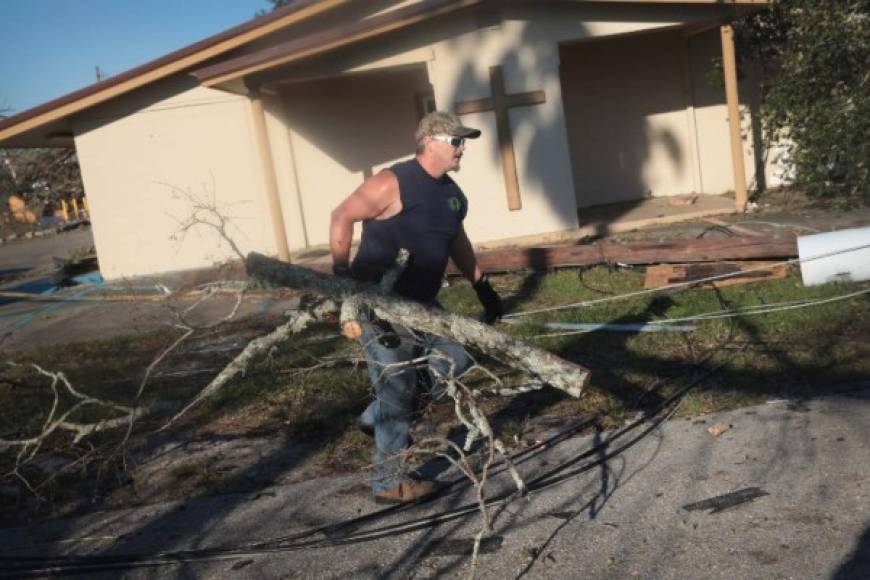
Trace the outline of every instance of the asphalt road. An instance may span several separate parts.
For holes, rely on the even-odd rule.
[[[870,576],[870,383],[833,397],[804,401],[778,401],[730,412],[662,423],[644,422],[629,430],[604,431],[555,444],[517,465],[527,483],[549,472],[549,485],[492,508],[495,521],[487,552],[480,557],[479,579],[542,578],[858,579]],[[87,516],[0,531],[0,576],[21,574],[7,558],[42,557],[55,555],[145,557],[137,566],[122,562],[106,572],[84,571],[77,578],[450,578],[467,576],[469,557],[463,553],[480,524],[471,490],[462,484],[434,502],[393,513],[381,513],[359,527],[309,535],[317,543],[304,549],[298,541],[275,540],[376,512],[362,474],[267,487],[257,492],[226,495],[112,511],[95,510]],[[442,516],[469,504],[471,515],[417,531],[367,539],[363,535],[431,516]],[[204,560],[149,566],[150,554],[194,549],[188,556]],[[511,488],[510,480],[502,473],[494,477],[490,494]],[[235,549],[246,545],[242,551],[205,553],[198,550],[224,546]],[[707,428],[721,423],[731,427],[717,438]],[[39,560],[25,564],[38,569]]]
[[[52,294],[53,301],[39,301],[16,298],[0,297],[0,346],[6,352],[68,343],[97,338],[108,338],[159,329],[169,329],[175,320],[175,311],[193,303],[198,297],[175,297],[157,302],[146,300],[127,302],[97,301],[78,301],[77,298],[94,299],[113,290],[118,294],[147,296],[157,293],[157,288],[122,282],[113,284],[71,287]],[[19,285],[37,286],[54,272],[55,257],[64,258],[77,251],[92,247],[93,241],[90,227],[83,227],[60,234],[0,244],[0,290],[18,290]],[[296,300],[275,299],[267,295],[247,295],[237,314],[239,318],[254,314],[279,314],[295,306]],[[236,300],[232,295],[214,296],[197,309],[194,320],[204,322],[219,319],[231,311]]]
[[[0,244],[0,284],[6,278],[12,275],[20,276],[50,268],[54,263],[53,258],[65,258],[75,251],[90,248],[93,244],[93,237],[90,227],[81,227],[74,230],[37,238],[16,240]]]
[[[780,401],[719,415],[670,421],[658,426],[644,423],[627,432],[603,431],[595,436],[572,438],[544,450],[518,465],[526,482],[553,469],[552,485],[493,508],[494,528],[478,572],[480,578],[806,578],[840,580],[870,576],[870,392],[867,388],[841,396],[807,401]],[[295,464],[290,459],[272,484],[255,491],[113,510],[95,503],[87,516],[47,522],[39,526],[0,530],[0,557],[151,555],[157,553],[265,542],[375,512],[363,475],[321,478],[290,484]],[[343,538],[354,543],[336,545],[342,534],[312,535],[321,545],[300,549],[298,543],[279,542],[234,553],[219,551],[210,559],[165,565],[82,572],[78,578],[407,578],[464,577],[468,574],[466,549],[479,526],[472,490],[458,485],[453,492],[431,503],[375,518]],[[1,346],[6,349],[158,327],[170,319],[166,307],[74,304],[48,311],[17,303],[0,308],[22,308],[0,322],[16,324]],[[87,229],[56,236],[0,245],[0,271],[51,265],[51,258],[90,243]],[[437,526],[380,538],[358,536],[427,516],[443,514],[469,504],[471,514]],[[258,463],[272,463],[282,447],[274,445],[268,450],[252,448],[253,466],[239,478],[257,478]],[[280,311],[285,305],[254,298],[245,307],[249,312]],[[493,479],[490,495],[512,487],[503,472]],[[1,560],[0,577],[19,577],[10,560]],[[722,436],[712,437],[706,429],[719,422],[731,426]]]

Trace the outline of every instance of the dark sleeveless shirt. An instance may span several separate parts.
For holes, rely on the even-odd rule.
[[[376,281],[393,266],[399,248],[407,248],[410,253],[410,261],[393,290],[401,296],[424,303],[433,302],[441,286],[453,242],[467,213],[467,199],[457,184],[446,174],[439,179],[432,178],[415,158],[393,165],[390,169],[398,179],[402,210],[395,216],[382,220],[368,220],[363,223],[362,237],[358,252],[351,266],[352,273],[361,279]]]

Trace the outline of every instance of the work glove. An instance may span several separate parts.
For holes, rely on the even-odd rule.
[[[485,273],[478,281],[473,284],[474,289],[480,302],[484,308],[484,321],[488,324],[492,324],[499,320],[503,315],[503,308],[501,300],[499,296],[493,288],[488,277]]]
[[[333,275],[343,278],[354,279],[354,277],[350,267],[346,264],[333,264],[332,269]]]

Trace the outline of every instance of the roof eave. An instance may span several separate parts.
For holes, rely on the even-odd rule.
[[[236,80],[261,71],[289,64],[296,61],[368,39],[372,37],[401,29],[434,17],[478,4],[482,0],[425,0],[420,3],[406,6],[366,19],[354,22],[347,26],[288,41],[260,51],[190,72],[203,86],[212,87]]]
[[[147,84],[193,67],[207,60],[291,25],[346,4],[352,0],[300,0],[295,3],[212,36],[142,65],[9,117],[0,121],[0,147],[15,137],[126,93]]]
[[[441,14],[480,3],[482,0],[424,0],[418,4],[406,6],[368,19],[352,23],[348,26],[285,42],[260,51],[194,70],[190,73],[204,86],[231,90],[229,83],[237,84],[251,75],[282,66],[402,28]],[[579,2],[685,4],[724,4],[764,6],[770,0],[573,0]]]

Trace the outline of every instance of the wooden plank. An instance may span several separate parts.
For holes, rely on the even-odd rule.
[[[520,210],[522,206],[512,134],[509,119],[509,108],[541,104],[546,102],[545,92],[541,90],[523,93],[510,94],[506,93],[502,67],[497,65],[489,68],[490,77],[491,97],[487,98],[454,103],[454,111],[459,115],[492,111],[495,113],[500,155],[504,178],[505,188],[509,209],[513,211]]]
[[[716,288],[784,278],[788,275],[788,266],[782,263],[749,261],[738,264],[715,263],[693,264],[661,264],[648,267],[646,272],[645,287],[649,289],[665,287],[672,284],[689,282],[727,274],[733,274],[733,276],[705,283],[700,286],[707,288]]]
[[[261,97],[258,90],[252,89],[249,96],[252,123],[261,169],[261,174],[266,195],[273,232],[273,236],[280,261],[290,262],[291,257],[288,243],[278,185],[271,149],[268,138],[264,108]]]
[[[542,104],[546,102],[546,93],[542,90],[538,90],[524,93],[505,95],[505,104],[507,108],[513,108],[515,107]]]
[[[740,211],[744,211],[748,200],[746,184],[746,177],[741,133],[737,74],[736,69],[736,57],[734,43],[734,30],[730,24],[726,24],[721,27],[721,35],[722,53],[730,138],[736,209]]]
[[[707,217],[705,221],[732,231],[744,236],[753,236],[751,237],[764,236],[760,232],[739,226],[739,225],[726,222],[722,220],[712,217]]]
[[[489,98],[482,98],[484,99],[470,100],[455,104],[455,113],[458,115],[463,115],[475,113],[487,112],[493,110],[493,101]]]
[[[724,239],[681,240],[672,242],[651,244],[619,244],[608,242],[597,244],[503,249],[481,252],[477,255],[479,264],[482,269],[493,272],[514,271],[544,271],[552,268],[574,266],[589,266],[606,263],[620,263],[632,265],[645,265],[662,263],[711,262],[726,260],[756,260],[785,259],[797,257],[796,239],[779,240],[759,237],[735,237]],[[452,265],[449,273],[458,273]]]
[[[503,75],[501,66],[492,66],[490,70],[490,77],[494,112],[496,117],[497,133],[509,210],[514,211],[522,208],[516,163],[512,134],[508,113]]]

